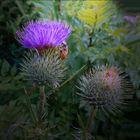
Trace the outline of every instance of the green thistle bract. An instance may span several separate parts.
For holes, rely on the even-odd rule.
[[[26,54],[24,59],[21,65],[21,69],[23,76],[24,74],[25,80],[29,80],[36,84],[42,85],[46,85],[50,86],[55,87],[59,86],[59,84],[62,80],[65,74],[66,67],[65,69],[62,60],[60,59],[58,54],[56,50],[52,49],[47,49],[49,50],[42,52],[44,53],[39,54],[35,52],[31,51],[31,52]]]
[[[106,66],[102,66],[100,67],[91,69],[90,72],[83,76],[81,78],[79,81],[79,88],[78,86],[79,91],[77,94],[81,96],[90,104],[94,106],[99,109],[101,109],[104,111],[109,112],[114,114],[121,110],[121,106],[122,108],[124,104],[132,98],[132,94],[130,92],[132,88],[130,83],[127,79],[126,81],[126,75],[123,74],[117,67],[111,66],[112,67]]]

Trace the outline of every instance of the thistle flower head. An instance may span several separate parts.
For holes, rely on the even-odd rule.
[[[57,53],[57,52],[52,49],[49,49],[40,55],[34,52],[27,53],[27,54],[24,59],[22,64],[21,65],[21,69],[23,76],[24,74],[25,80],[29,80],[36,84],[41,84],[50,86],[55,87],[57,87],[62,80],[65,74],[65,72],[66,68],[64,66]]]
[[[71,29],[70,28],[67,24],[55,21],[47,21],[49,22],[41,21],[31,21],[24,27],[23,28],[21,31],[17,31],[16,33],[16,37],[17,39],[24,47],[29,48],[34,48],[38,49],[47,48],[52,48],[60,46],[62,43],[63,42],[68,38],[71,33]]]
[[[130,82],[126,80],[125,76],[121,74],[122,72],[117,67],[111,66],[102,66],[100,67],[91,69],[90,72],[83,76],[81,78],[79,81],[79,87],[78,87],[80,92],[78,93],[77,94],[81,96],[90,104],[96,107],[97,108],[110,113],[117,113],[118,110],[119,112],[123,104],[125,104],[127,100],[131,99],[132,95],[129,91],[131,91],[131,86]]]

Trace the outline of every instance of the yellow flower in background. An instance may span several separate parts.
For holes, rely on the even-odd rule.
[[[87,24],[91,26],[94,26],[96,22],[97,25],[104,22],[111,17],[109,16],[112,16],[112,12],[109,10],[113,9],[111,10],[115,9],[113,7],[113,5],[111,1],[101,0],[103,1],[92,0],[92,1],[90,0],[86,0],[88,1],[83,1],[83,5],[80,7],[82,7],[80,11],[78,13],[77,17],[81,20]]]
[[[95,25],[94,24],[97,19],[96,14],[93,10],[94,9],[83,9],[85,10],[81,10],[78,15],[78,18],[83,21],[87,24],[91,25]]]
[[[104,6],[105,5],[107,1],[105,0],[86,0],[85,2],[84,0],[84,4],[87,6]]]

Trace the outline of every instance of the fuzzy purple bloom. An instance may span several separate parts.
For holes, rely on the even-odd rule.
[[[124,20],[125,20],[131,23],[135,23],[137,19],[137,16],[124,16]]]
[[[71,28],[66,24],[61,22],[55,21],[47,21],[49,22],[43,21],[31,21],[24,27],[23,28],[21,31],[17,31],[16,34],[17,40],[26,48],[34,48],[38,49],[45,48],[52,48],[60,46],[69,36],[71,33]]]

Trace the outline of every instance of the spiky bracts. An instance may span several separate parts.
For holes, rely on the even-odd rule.
[[[19,42],[20,43],[26,48],[31,48],[29,49],[35,48],[37,49],[52,48],[60,46],[69,36],[71,33],[71,28],[66,24],[61,22],[55,21],[31,21],[25,25],[21,31],[17,31],[16,33],[16,37]]]
[[[94,106],[99,109],[101,109],[104,111],[115,114],[116,113],[121,110],[122,107],[124,107],[125,103],[129,100],[131,99],[132,95],[130,92],[133,90],[131,90],[132,88],[130,83],[127,79],[126,81],[126,75],[124,74],[122,74],[121,70],[114,66],[103,66],[99,67],[93,68],[90,70],[90,72],[83,76],[81,78],[79,81],[79,88],[78,86],[79,91],[78,95],[82,96],[88,103]]]
[[[64,77],[66,68],[64,66],[56,51],[53,49],[49,49],[45,51],[40,55],[35,52],[31,51],[31,52],[26,54],[24,59],[21,65],[21,69],[22,73],[24,76],[25,80],[29,80],[36,84],[42,85],[46,85],[54,87],[57,87],[63,78]]]
[[[91,134],[87,133],[82,133],[84,132],[79,130],[77,133],[73,134],[74,139],[77,140],[95,140],[93,136]]]

